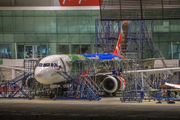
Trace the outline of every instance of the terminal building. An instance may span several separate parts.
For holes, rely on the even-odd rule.
[[[58,54],[86,54],[95,53],[95,20],[100,18],[100,9],[98,0],[93,0],[92,2],[75,0],[74,1],[62,0],[22,0],[1,0],[0,3],[0,59],[9,59],[15,59],[38,58],[42,58],[49,55]],[[180,59],[180,40],[179,36],[180,28],[180,20],[154,20],[154,29],[153,38],[156,45],[160,50],[163,54],[166,59]]]

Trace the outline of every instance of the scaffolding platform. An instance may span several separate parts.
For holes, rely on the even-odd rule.
[[[96,19],[95,29],[96,35],[96,42],[95,47],[96,49],[96,53],[109,53],[114,51],[117,41],[118,37],[121,32],[123,32],[122,38],[121,41],[121,47],[120,45],[121,50],[120,52],[122,56],[123,56],[127,59],[131,58],[129,59],[136,62],[131,65],[135,67],[128,67],[135,71],[138,70],[153,69],[154,65],[149,66],[145,63],[151,63],[146,61],[157,59],[161,60],[162,63],[164,68],[168,68],[167,67],[164,61],[164,57],[161,52],[158,48],[154,43],[153,39],[154,27],[154,21],[152,20],[149,21],[139,20],[134,21],[130,20],[127,23],[122,21],[112,21],[104,20],[102,21],[98,19]],[[147,75],[143,73],[134,73],[127,75],[123,75],[123,77],[126,81],[126,86],[125,91],[138,90],[143,90],[145,95],[148,100],[152,99],[152,97],[150,94],[150,88],[157,89],[158,89],[158,85],[162,83],[160,79],[160,76],[164,81],[165,82],[171,82],[174,75],[167,72],[165,73],[159,74],[159,79],[158,81],[155,75],[156,74]],[[136,54],[136,58],[132,58],[131,54]]]
[[[78,76],[70,76],[67,72],[57,71],[55,71],[66,79],[68,83],[67,90],[62,92],[61,95],[63,96],[56,96],[55,99],[70,99],[87,100],[98,100],[98,101],[102,99],[99,96],[99,88],[93,80],[88,76],[82,76],[84,75]]]
[[[32,93],[33,90],[27,86],[27,80],[30,78],[34,78],[34,71],[35,67],[37,64],[37,60],[24,60],[24,69],[21,68],[22,74],[18,76],[11,80],[5,80],[1,81],[0,86],[0,99],[3,98],[7,98],[5,99],[9,98],[11,99],[18,98],[16,99],[21,98],[29,98],[29,99],[33,98]]]
[[[136,101],[139,102],[139,103],[143,101],[144,97],[144,92],[143,91],[139,91],[135,90],[134,91],[133,90],[129,91],[128,92],[126,91],[127,92],[123,91],[122,97],[121,95],[120,99],[121,102],[130,101],[128,102],[132,101]]]
[[[168,93],[164,93],[163,90],[160,90],[156,92],[154,100],[158,100],[158,103],[161,103],[162,100],[164,100],[167,101],[167,103],[174,103],[174,101],[180,101],[180,98],[175,98],[174,94],[173,93],[171,89],[169,89],[167,92],[168,92]],[[169,94],[168,93],[169,93]],[[173,101],[173,102],[172,102]]]
[[[3,98],[29,98],[29,91],[28,89],[24,89],[22,86],[22,80],[23,80],[29,76],[33,75],[33,73],[25,73],[15,78],[10,81],[7,81],[1,84],[0,85],[0,99]]]

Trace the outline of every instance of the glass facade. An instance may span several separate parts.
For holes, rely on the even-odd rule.
[[[99,14],[99,10],[38,10],[8,10],[6,11],[0,11],[0,58],[4,58],[15,59],[16,55],[18,59],[23,59],[27,57],[32,57],[28,55],[32,51],[35,58],[42,57],[53,54],[86,54],[94,53],[95,35],[95,20],[100,18]],[[166,59],[180,59],[180,39],[179,35],[180,29],[180,20],[155,20],[154,23],[154,32],[153,37],[154,41],[163,54]],[[15,53],[15,47],[17,47],[17,55]]]
[[[13,11],[10,10],[6,11],[0,11],[0,54],[1,54],[0,58],[10,58],[15,59],[15,53],[14,51],[15,47],[15,42],[17,47],[17,59],[23,59],[28,57],[27,55],[29,51],[33,51],[36,56],[34,57],[44,57],[48,55],[60,53],[63,54],[67,54],[71,53],[75,54],[88,53],[94,53],[95,33],[95,19],[99,19],[99,11],[95,10],[76,10],[56,11],[50,10],[52,11],[47,11],[43,10],[39,11],[32,10],[32,11],[25,10],[17,11],[19,10]],[[28,47],[32,49],[26,49],[26,46],[30,46]],[[38,51],[35,46],[39,46]]]
[[[156,20],[158,21],[154,21],[154,31],[153,38],[155,43],[159,49],[163,54],[166,59],[180,59],[180,52],[179,52],[180,50],[178,46],[180,45],[180,37],[177,36],[179,36],[180,28],[180,20]]]

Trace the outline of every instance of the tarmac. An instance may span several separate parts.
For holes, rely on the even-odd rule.
[[[119,97],[104,97],[99,101],[77,100],[63,100],[41,99],[36,99],[32,100],[24,99],[0,99],[0,120],[55,120],[53,119],[67,120],[117,120],[115,119],[122,120],[158,120],[162,119],[175,120],[179,120],[180,118],[180,101],[175,101],[175,104],[168,104],[165,100],[164,102],[163,100],[161,104],[156,103],[157,101],[152,100],[149,102],[148,100],[141,103],[137,102],[131,102],[127,101],[122,103]]]

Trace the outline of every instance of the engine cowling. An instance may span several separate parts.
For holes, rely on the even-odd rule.
[[[105,77],[102,82],[102,86],[105,91],[109,93],[114,93],[118,91],[120,89],[124,89],[125,87],[125,83],[124,79],[120,76],[112,76],[108,75],[110,76]]]

